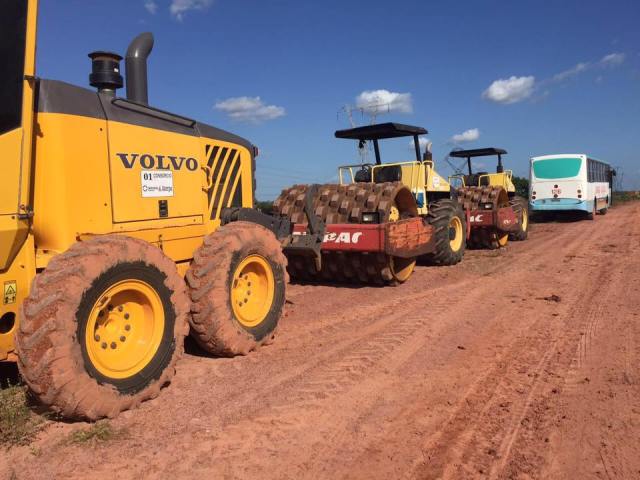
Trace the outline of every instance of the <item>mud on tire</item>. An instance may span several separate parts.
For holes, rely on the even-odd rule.
[[[254,223],[238,221],[223,226],[205,238],[203,244],[196,252],[191,266],[186,275],[192,301],[191,335],[203,349],[210,353],[223,356],[243,355],[272,340],[284,307],[286,284],[288,280],[286,269],[287,261],[282,251],[280,243],[268,229]],[[267,262],[272,272],[274,284],[272,301],[267,313],[260,322],[253,326],[244,325],[238,318],[232,305],[232,290],[236,271],[243,261],[252,256],[257,256]]]
[[[145,241],[122,236],[107,235],[74,244],[68,251],[53,258],[44,272],[36,276],[29,296],[22,305],[20,328],[16,338],[19,368],[22,376],[39,401],[65,417],[95,420],[104,417],[114,417],[121,411],[135,407],[141,402],[156,397],[164,385],[168,384],[175,372],[175,363],[183,352],[183,340],[188,331],[189,301],[183,279],[178,273],[174,262],[165,256],[162,251]],[[99,372],[87,355],[86,329],[89,321],[88,313],[105,290],[128,279],[143,282],[158,295],[157,305],[164,315],[156,331],[158,344],[149,350],[148,361],[140,363],[138,372],[126,378],[109,378]],[[131,322],[135,328],[135,315]]]
[[[530,218],[529,217],[528,202],[524,197],[516,196],[508,202],[512,205],[515,212],[519,217],[521,221],[520,222],[518,231],[509,234],[509,240],[516,241],[523,241],[527,239],[528,235],[529,222]]]
[[[462,260],[466,246],[466,219],[462,208],[456,201],[448,199],[442,199],[430,205],[427,220],[434,228],[435,244],[435,251],[430,254],[424,255],[421,259],[430,264],[444,266],[457,264]],[[459,230],[456,231],[455,235],[463,235],[456,249],[456,242],[451,237],[453,234],[451,224],[456,222],[459,222]]]

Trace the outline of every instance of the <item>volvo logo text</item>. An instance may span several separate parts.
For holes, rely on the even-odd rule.
[[[166,155],[158,155],[131,153],[116,153],[122,162],[125,168],[132,169],[138,163],[144,169],[149,170],[153,169],[164,170],[181,170],[183,167],[190,171],[194,171],[198,170],[198,161],[192,157],[186,157]]]

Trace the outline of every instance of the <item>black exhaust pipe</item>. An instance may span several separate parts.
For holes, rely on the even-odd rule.
[[[127,50],[125,59],[126,73],[126,92],[128,100],[148,105],[147,61],[147,59],[152,50],[154,43],[154,39],[153,34],[148,31],[137,36],[130,44]]]

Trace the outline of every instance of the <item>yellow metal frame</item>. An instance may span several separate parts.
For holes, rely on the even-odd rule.
[[[461,181],[461,187],[474,186],[482,186],[482,178],[488,178],[488,186],[499,186],[511,193],[515,192],[515,186],[512,181],[513,175],[512,170],[506,170],[502,173],[489,173],[478,176],[478,185],[466,185],[465,176],[461,174],[452,175],[448,177],[448,181],[451,185],[455,179]]]
[[[402,182],[413,194],[417,196],[421,194],[424,198],[424,202],[423,206],[418,208],[418,213],[425,216],[428,212],[427,199],[427,193],[447,193],[451,191],[450,182],[436,172],[433,161],[429,160],[423,161],[410,161],[389,163],[385,163],[378,165],[369,164],[372,171],[372,176],[371,183],[375,183],[376,172],[383,168],[393,166],[399,166],[402,170]],[[355,183],[355,174],[354,169],[360,169],[362,164],[346,165],[338,167],[338,178],[341,185]]]

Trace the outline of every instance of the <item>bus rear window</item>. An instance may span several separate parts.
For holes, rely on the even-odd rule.
[[[536,178],[541,179],[557,179],[574,177],[579,174],[582,163],[582,158],[556,158],[554,159],[538,160],[533,162],[533,171]]]

